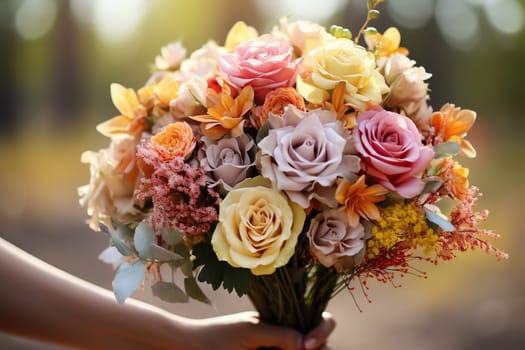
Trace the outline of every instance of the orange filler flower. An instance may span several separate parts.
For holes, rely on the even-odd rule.
[[[219,103],[212,107],[208,108],[207,115],[192,116],[188,117],[196,121],[201,122],[201,129],[204,135],[212,139],[219,139],[228,133],[233,137],[237,137],[243,134],[244,116],[253,106],[254,94],[253,88],[249,86],[244,87],[240,92],[238,96],[234,98],[230,89],[227,85],[224,85],[221,94]]]
[[[365,175],[361,175],[356,182],[352,184],[346,180],[342,180],[338,185],[335,196],[337,202],[344,205],[350,226],[354,227],[358,225],[361,216],[369,220],[377,220],[380,215],[379,208],[374,204],[383,201],[388,190],[379,184],[375,184],[371,186],[367,186],[365,183]]]
[[[476,119],[476,114],[474,111],[465,109],[463,110],[453,104],[446,103],[440,110],[432,115],[431,122],[434,129],[434,137],[437,142],[455,142],[460,145],[462,154],[470,158],[476,157],[476,151],[469,141],[464,139],[467,133],[473,125]]]

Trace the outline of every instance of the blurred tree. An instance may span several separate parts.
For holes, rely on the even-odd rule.
[[[16,48],[18,40],[15,30],[11,24],[3,22],[0,28],[0,104],[2,111],[0,114],[0,136],[2,139],[12,134],[17,126],[16,119],[18,102],[17,93],[17,87],[15,81]],[[6,12],[10,10],[7,2],[1,5],[4,16]]]
[[[61,129],[72,125],[75,116],[79,115],[82,108],[81,103],[82,99],[82,83],[84,70],[81,66],[79,57],[80,51],[80,42],[78,39],[78,29],[70,10],[70,0],[63,0],[59,2],[56,25],[54,33],[54,45],[52,65],[52,78],[50,95],[51,103],[51,108],[53,127]]]

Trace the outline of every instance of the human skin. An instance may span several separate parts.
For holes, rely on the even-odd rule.
[[[0,275],[3,287],[0,291],[0,331],[39,341],[57,344],[75,349],[107,349],[118,350],[149,349],[192,350],[209,349],[212,343],[214,349],[242,350],[263,347],[278,347],[284,350],[309,349],[318,349],[324,346],[327,338],[336,325],[330,314],[325,314],[320,325],[304,337],[290,329],[261,323],[256,312],[244,312],[199,320],[179,316],[135,299],[128,299],[125,304],[117,304],[112,292],[81,279],[52,266],[0,238]]]

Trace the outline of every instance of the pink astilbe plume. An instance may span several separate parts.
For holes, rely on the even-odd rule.
[[[171,228],[192,236],[208,233],[217,221],[218,217],[218,206],[220,202],[219,194],[207,185],[207,178],[203,169],[196,168],[185,162],[182,157],[177,157],[171,160],[163,160],[151,145],[143,142],[138,148],[138,156],[142,158],[144,162],[152,168],[152,174],[143,178],[136,194],[138,199],[144,201],[151,199],[153,206],[149,220],[155,229]]]
[[[440,232],[440,241],[441,249],[438,253],[439,257],[444,260],[449,260],[455,257],[455,253],[459,251],[463,252],[471,249],[480,248],[495,256],[497,260],[503,260],[508,258],[508,254],[496,248],[483,238],[489,238],[496,239],[501,236],[490,230],[479,228],[478,223],[487,219],[488,215],[488,210],[483,210],[480,212],[475,212],[473,208],[478,199],[481,195],[477,187],[471,186],[468,190],[462,202],[459,203],[457,207],[452,210],[450,216],[451,222],[456,229],[452,232]]]

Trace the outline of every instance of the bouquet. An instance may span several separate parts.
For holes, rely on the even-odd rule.
[[[369,279],[391,283],[397,275],[422,274],[412,265],[420,261],[436,262],[454,258],[458,252],[479,248],[502,260],[508,256],[488,242],[498,235],[479,226],[489,213],[485,210],[475,212],[474,205],[480,195],[478,188],[469,184],[469,170],[460,164],[460,157],[475,158],[476,150],[466,138],[477,117],[474,111],[447,104],[434,111],[429,103],[428,72],[409,57],[408,50],[400,46],[400,31],[392,27],[381,33],[367,25],[376,16],[378,1],[368,0],[368,16],[355,38],[349,29],[333,26],[329,29],[312,22],[283,20],[269,33],[261,34],[243,22],[235,23],[222,46],[211,40],[188,56],[179,41],[163,47],[152,67],[152,75],[138,91],[112,83],[111,97],[120,114],[96,126],[98,131],[109,138],[109,148],[83,153],[81,161],[91,166],[91,182],[79,189],[81,205],[87,208],[90,228],[107,233],[111,244],[99,258],[115,265],[114,293],[120,303],[145,283],[151,285],[153,294],[167,302],[185,302],[192,299],[210,303],[199,282],[248,296],[264,321],[296,328],[305,333],[316,325],[332,297],[344,290],[354,291],[353,282],[365,287]]]

